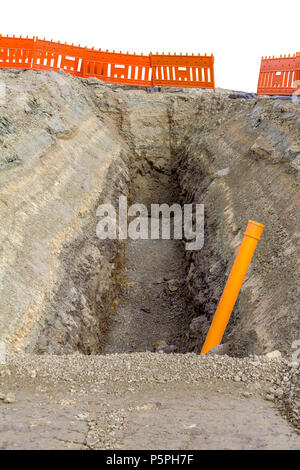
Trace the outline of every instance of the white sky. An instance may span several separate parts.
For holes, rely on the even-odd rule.
[[[8,34],[36,36],[92,47],[120,51],[118,50],[147,54],[151,52],[214,53],[216,86],[239,90],[256,91],[260,61],[262,55],[292,54],[300,50],[299,30],[300,22],[300,0],[271,1],[267,0],[256,1],[228,0],[221,1],[181,0],[104,0],[80,0],[50,0],[46,1],[36,0],[10,1],[1,1],[0,33],[4,35]]]

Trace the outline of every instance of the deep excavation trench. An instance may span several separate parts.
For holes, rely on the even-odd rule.
[[[186,281],[189,265],[190,254],[185,249],[183,240],[175,240],[173,234],[173,212],[170,217],[171,233],[171,240],[165,240],[161,239],[151,240],[149,231],[149,240],[127,240],[123,242],[110,240],[100,241],[95,239],[95,224],[89,227],[93,232],[88,234],[88,240],[93,242],[101,252],[109,253],[113,268],[111,272],[106,293],[99,300],[96,290],[102,280],[101,275],[92,282],[92,297],[91,293],[91,276],[93,279],[93,257],[87,256],[84,263],[75,262],[71,254],[64,257],[70,268],[70,278],[81,284],[85,283],[91,302],[92,321],[87,322],[82,314],[82,305],[77,303],[71,314],[80,318],[72,331],[66,314],[64,322],[59,318],[47,318],[36,342],[35,351],[39,353],[48,352],[63,353],[77,350],[85,354],[148,351],[185,352],[191,349],[189,325],[193,316],[193,306],[187,294]],[[183,198],[177,176],[178,159],[172,156],[156,157],[147,157],[136,158],[130,163],[127,177],[124,184],[113,176],[115,167],[110,171],[104,199],[99,202],[106,201],[110,190],[110,198],[118,211],[118,199],[121,194],[128,194],[128,204],[141,203],[147,207],[149,216],[148,220],[150,229],[151,204],[166,204],[183,203]],[[84,248],[79,241],[69,251],[76,250],[80,261],[80,253]],[[57,295],[62,296],[67,285],[63,285]],[[75,307],[79,312],[75,314]]]
[[[108,315],[107,331],[104,340],[103,353],[109,353],[143,351],[186,352],[188,348],[188,338],[187,334],[191,313],[191,306],[187,298],[185,282],[187,271],[187,261],[183,241],[174,239],[171,214],[171,239],[128,240],[125,244],[122,256],[118,261],[118,284],[119,296],[115,299],[113,311]],[[169,205],[180,202],[182,198],[176,172],[177,159],[173,157],[136,158],[131,166],[131,174],[132,188],[129,199],[129,203],[142,203],[147,207],[150,237],[150,224],[151,204],[161,204],[165,203]]]
[[[47,313],[33,333],[27,351],[36,353],[65,354],[77,352],[85,354],[102,354],[146,351],[172,353],[199,352],[207,330],[207,321],[195,305],[188,291],[186,281],[190,269],[191,253],[185,250],[184,240],[175,240],[173,236],[173,213],[171,213],[171,240],[152,239],[144,240],[99,240],[96,235],[96,225],[99,220],[95,216],[98,204],[110,202],[118,212],[119,195],[128,196],[128,204],[141,203],[147,207],[150,227],[151,204],[183,204],[185,200],[179,181],[180,156],[172,152],[168,107],[154,104],[149,100],[150,115],[140,115],[140,110],[134,100],[131,111],[131,123],[124,110],[108,114],[127,144],[118,157],[108,168],[101,194],[93,208],[93,217],[61,256],[63,271],[60,283],[46,306]],[[140,128],[134,129],[134,120],[139,122]],[[147,142],[149,134],[153,139]],[[197,319],[193,322],[196,313]]]
[[[94,80],[81,82],[55,74],[51,80],[68,81],[70,93],[67,97],[73,107],[68,109],[58,99],[56,112],[65,113],[58,122],[46,119],[41,130],[41,110],[33,123],[23,122],[35,128],[35,149],[29,148],[30,153],[41,152],[43,156],[28,162],[28,167],[17,166],[14,178],[24,180],[24,192],[12,193],[31,224],[27,226],[21,217],[15,217],[17,234],[24,232],[22,245],[16,244],[20,259],[14,269],[18,280],[11,282],[9,268],[2,288],[5,295],[0,330],[1,338],[9,341],[11,352],[65,355],[78,352],[87,355],[142,351],[192,352],[199,354],[249,218],[265,223],[267,228],[248,272],[225,335],[223,352],[235,356],[261,354],[278,349],[288,356],[293,341],[298,339],[299,323],[297,289],[297,268],[295,262],[298,236],[299,190],[297,164],[299,111],[291,104],[279,105],[268,100],[229,100],[225,94],[170,92],[148,94],[141,90],[112,89]],[[100,203],[111,203],[117,210],[120,195],[128,196],[128,202],[146,204],[149,214],[151,203],[203,203],[205,208],[205,240],[202,250],[189,253],[181,240],[98,240],[96,229],[99,219],[95,214]],[[46,93],[43,105],[45,109],[53,102]],[[3,231],[9,240],[10,224]],[[2,209],[9,212],[8,206],[3,203]],[[9,188],[2,201],[10,195]]]

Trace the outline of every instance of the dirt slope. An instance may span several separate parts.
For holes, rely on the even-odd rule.
[[[227,105],[217,97],[213,100],[205,100],[203,114],[198,115],[190,130],[181,153],[182,157],[179,166],[180,183],[185,192],[186,200],[204,203],[206,216],[205,244],[203,249],[193,254],[189,276],[189,286],[196,309],[210,320],[213,314],[244,232],[247,220],[252,219],[264,223],[266,227],[243,285],[226,338],[231,351],[240,354],[249,352],[264,353],[276,348],[290,355],[292,343],[299,338],[300,307],[299,302],[299,259],[299,230],[300,224],[299,169],[295,163],[300,153],[299,105],[263,99],[234,102]]]

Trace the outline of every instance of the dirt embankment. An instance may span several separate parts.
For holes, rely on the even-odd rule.
[[[266,227],[245,280],[224,339],[228,346],[227,351],[234,354],[265,353],[273,349],[278,349],[290,355],[293,342],[299,338],[299,215],[300,211],[298,158],[300,154],[299,106],[288,103],[277,102],[267,99],[230,101],[217,97],[205,99],[182,147],[178,171],[180,182],[188,202],[194,201],[205,205],[205,243],[203,249],[192,254],[188,285],[194,305],[200,316],[192,323],[192,334],[196,332],[196,346],[197,350],[197,334],[205,332],[210,324],[203,319],[211,320],[243,236],[248,218],[264,223]]]
[[[266,228],[241,293],[225,339],[232,354],[261,353],[277,348],[289,354],[292,341],[299,339],[299,317],[297,284],[299,276],[299,219],[299,106],[288,103],[274,102],[270,99],[246,100],[231,100],[223,94],[179,91],[148,94],[144,91],[105,85],[95,79],[81,80],[64,74],[28,72],[14,73],[5,71],[0,74],[6,86],[6,99],[0,106],[1,170],[0,174],[1,248],[0,272],[1,283],[0,339],[8,343],[11,351],[47,352],[60,354],[78,351],[85,353],[101,353],[107,333],[114,330],[111,321],[123,307],[122,294],[136,303],[138,292],[130,298],[120,285],[120,266],[122,279],[127,269],[136,268],[129,263],[143,254],[144,247],[137,253],[134,247],[127,264],[123,244],[116,242],[100,242],[96,236],[96,208],[102,202],[117,203],[120,194],[130,195],[131,201],[144,203],[159,202],[199,202],[205,204],[205,246],[198,252],[186,255],[179,246],[180,268],[173,274],[179,283],[183,299],[188,294],[188,307],[179,306],[180,323],[167,316],[157,325],[165,325],[171,320],[171,331],[181,324],[185,348],[198,352],[249,218],[265,223]],[[146,279],[147,301],[150,305],[138,305],[144,308],[143,322],[154,309],[156,314],[177,312],[176,294],[168,293],[168,275],[160,267],[162,290],[158,293],[152,279]],[[172,338],[160,338],[170,344],[177,340],[173,333]],[[136,349],[151,349],[151,345],[144,343]],[[128,282],[140,283],[140,276]]]
[[[1,190],[1,259],[0,264],[1,286],[0,338],[7,342],[11,351],[34,350],[38,352],[66,353],[78,350],[85,353],[98,352],[100,329],[108,305],[113,301],[112,278],[116,248],[112,242],[102,247],[96,235],[96,208],[102,200],[114,200],[116,191],[126,192],[128,174],[124,161],[126,157],[126,147],[115,127],[109,120],[103,121],[103,117],[91,99],[89,90],[80,81],[72,79],[64,74],[24,72],[18,74],[1,72],[1,79],[6,85],[6,97],[0,108],[4,126],[1,130],[1,170],[0,174]]]

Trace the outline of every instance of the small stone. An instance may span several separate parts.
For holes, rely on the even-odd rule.
[[[166,346],[160,347],[156,350],[160,353],[162,352],[167,354],[174,353],[177,351],[177,347],[174,345],[168,345]]]
[[[295,117],[293,113],[290,113],[286,112],[282,115],[282,119],[288,120],[293,118]]]
[[[261,364],[257,361],[251,361],[251,365],[253,365],[255,367],[259,366]]]
[[[300,169],[300,154],[296,156],[291,162],[291,166],[295,168],[295,169],[299,171]]]
[[[4,403],[9,404],[14,403],[16,401],[15,396],[13,393],[8,393],[5,397],[3,401]]]
[[[229,167],[222,169],[217,171],[216,174],[216,176],[220,177],[228,175],[229,171]]]
[[[274,401],[275,398],[273,394],[267,394],[265,398],[266,398],[267,401]]]
[[[2,377],[7,376],[11,376],[11,373],[9,369],[7,368],[8,369],[4,369],[2,372],[1,376],[4,376]]]
[[[214,348],[207,352],[206,356],[212,356],[219,355],[221,356],[225,354],[228,350],[228,345],[226,344],[221,344],[214,347]]]
[[[250,392],[246,391],[245,390],[242,394],[243,397],[248,398],[252,395]]]
[[[294,361],[290,363],[289,366],[294,369],[297,369],[299,366],[299,362]]]
[[[36,378],[37,373],[36,372],[34,369],[30,374],[30,376],[32,379]]]
[[[180,283],[178,279],[175,279],[167,281],[167,285],[169,290],[172,292],[174,292],[178,290]]]
[[[234,381],[236,382],[240,382],[241,381],[241,377],[237,375],[234,377]]]
[[[158,342],[154,344],[154,349],[159,352],[160,351],[167,346],[167,344],[165,340],[162,340],[158,341]]]
[[[281,352],[277,350],[274,350],[274,351],[267,353],[266,356],[267,358],[272,359],[281,358]]]
[[[87,413],[80,413],[76,415],[76,418],[80,420],[85,420],[89,418],[89,414]]]

